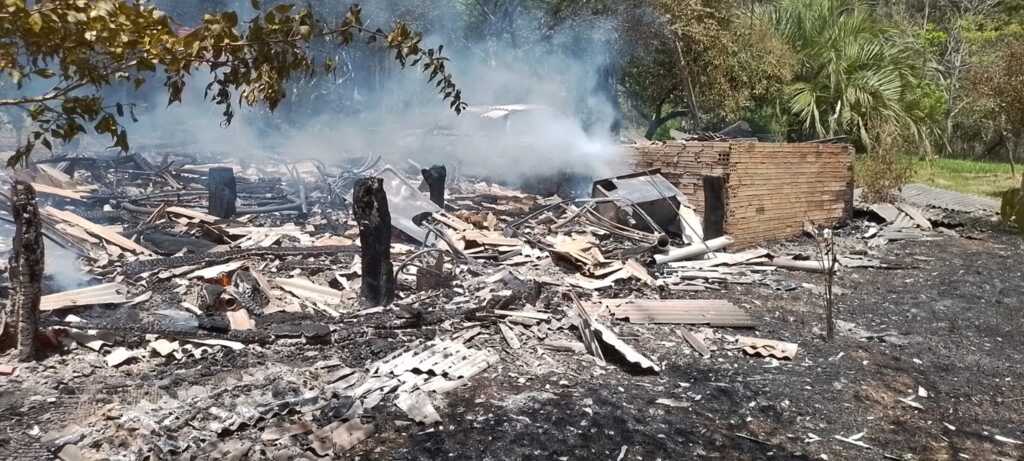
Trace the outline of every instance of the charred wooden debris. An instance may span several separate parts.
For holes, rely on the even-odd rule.
[[[574,354],[598,364],[613,363],[633,373],[659,373],[657,350],[643,349],[616,332],[624,324],[678,324],[679,334],[702,356],[721,349],[739,349],[771,359],[793,359],[797,344],[748,336],[759,320],[721,293],[730,284],[759,284],[781,291],[807,288],[791,280],[789,270],[819,272],[822,268],[805,244],[801,253],[753,247],[731,248],[733,241],[716,223],[705,224],[678,189],[655,170],[594,181],[590,198],[543,197],[453,174],[443,166],[395,168],[374,157],[332,166],[319,162],[210,162],[192,155],[133,155],[126,157],[60,157],[14,174],[5,217],[16,226],[7,270],[10,283],[0,330],[19,360],[33,360],[66,348],[100,356],[109,367],[141,367],[234,354],[309,347],[338,353],[369,341],[388,341],[390,352],[356,363],[325,355],[310,366],[287,369],[269,364],[263,374],[207,394],[165,396],[160,405],[144,404],[124,409],[118,425],[134,428],[129,436],[114,430],[56,428],[47,441],[53,452],[120,446],[139,456],[232,458],[257,452],[337,456],[391,424],[376,410],[392,404],[414,423],[432,425],[443,418],[433,403],[437,395],[455,391],[503,360],[520,360],[521,353]],[[902,268],[911,264],[877,257],[868,241],[855,234],[838,245],[840,268]],[[66,286],[42,272],[73,268],[92,278],[85,286]],[[43,237],[48,248],[69,252],[55,267],[43,266]],[[921,213],[900,207],[918,232],[933,233]],[[902,219],[883,206],[875,211],[888,222]],[[228,437],[243,428],[260,437]]]

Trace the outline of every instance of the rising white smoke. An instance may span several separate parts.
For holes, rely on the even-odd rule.
[[[335,80],[333,85],[322,85],[292,94],[273,115],[260,108],[239,108],[231,126],[220,126],[220,109],[203,100],[204,75],[199,73],[188,89],[183,102],[164,109],[166,94],[154,90],[141,122],[129,128],[136,145],[197,151],[221,152],[232,157],[247,157],[265,154],[295,159],[313,158],[329,162],[369,155],[383,155],[392,163],[404,164],[407,158],[424,165],[441,163],[465,173],[513,182],[534,176],[566,172],[599,177],[618,170],[616,142],[611,130],[618,110],[600,81],[606,74],[614,31],[598,22],[573,23],[553,32],[539,29],[539,18],[519,17],[509,29],[476,41],[466,39],[468,25],[461,22],[466,13],[451,5],[460,2],[447,2],[413,24],[430,33],[424,41],[427,46],[444,44],[455,78],[472,110],[457,116],[442,102],[422,73],[412,69],[402,70],[381,52],[354,47],[337,75],[321,77]],[[363,6],[366,22],[387,26],[414,1],[392,1]],[[527,105],[505,113],[489,106]],[[235,5],[247,9],[248,1]]]

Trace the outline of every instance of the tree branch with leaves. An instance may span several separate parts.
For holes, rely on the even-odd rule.
[[[23,0],[0,0],[0,87],[13,86],[17,92],[0,97],[0,108],[24,108],[33,125],[8,162],[9,167],[26,163],[37,145],[52,150],[54,141],[67,142],[87,132],[110,136],[114,148],[126,153],[130,148],[124,118],[136,119],[133,105],[107,99],[102,90],[119,82],[129,82],[136,90],[155,77],[162,76],[170,105],[181,101],[184,89],[198,71],[209,74],[205,98],[223,108],[223,123],[230,124],[237,106],[264,104],[272,111],[288,96],[286,82],[300,77],[333,72],[338,63],[330,58],[318,60],[309,48],[313,40],[343,49],[359,39],[387,50],[401,67],[416,67],[425,74],[452,111],[460,114],[466,105],[443,56],[443,47],[424,47],[421,35],[399,20],[387,30],[364,25],[358,5],[351,6],[344,17],[333,21],[315,16],[315,11],[283,3],[264,10],[256,0],[251,1],[258,14],[242,25],[235,11],[207,14],[199,26],[185,32],[162,10],[144,3],[109,0],[52,0],[30,4]],[[27,90],[46,85],[43,91]]]

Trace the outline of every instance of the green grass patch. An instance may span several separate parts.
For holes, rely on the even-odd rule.
[[[1024,165],[1016,165],[1016,178],[1010,175],[1010,163],[987,162],[956,159],[936,159],[931,161],[914,160],[914,171],[911,182],[927,184],[936,187],[970,194],[1000,198],[1003,191],[1020,187],[1020,176],[1024,169]],[[862,176],[864,169],[861,155],[854,166],[855,179]]]
[[[1017,177],[1011,176],[1010,163],[985,162],[955,159],[936,159],[929,162],[916,160],[913,181],[960,192],[999,198],[1004,191],[1020,186],[1021,165],[1017,166]]]

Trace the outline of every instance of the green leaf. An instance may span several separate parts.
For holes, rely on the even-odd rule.
[[[40,13],[37,12],[32,14],[29,18],[29,25],[31,26],[32,30],[36,32],[40,32],[43,26],[43,21],[42,17]]]
[[[260,4],[260,0],[251,0],[250,3],[253,9],[258,10],[260,10],[261,6]]]

